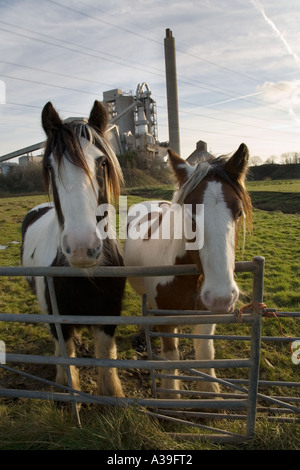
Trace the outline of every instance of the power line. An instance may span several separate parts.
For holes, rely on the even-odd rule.
[[[74,75],[70,75],[63,73],[59,72],[55,72],[39,68],[21,64],[19,64],[0,59],[0,63],[6,63],[4,64],[15,66],[13,67],[18,67],[27,69],[44,73],[58,76],[70,79],[74,79],[85,82],[86,83],[90,83],[103,86],[110,86],[110,84],[108,84],[87,78],[84,78],[78,77]]]
[[[140,33],[134,32],[128,29],[121,26],[117,26],[110,22],[106,20],[100,19],[96,17],[92,16],[87,13],[80,11],[77,10],[69,6],[64,5],[57,2],[53,0],[45,0],[60,7],[76,13],[100,23],[117,28],[122,31],[129,33],[155,43],[161,45],[161,42],[154,39],[148,37]]]
[[[39,43],[45,44],[63,49],[83,55],[86,57],[87,56],[104,61],[108,62],[115,63],[124,67],[133,68],[140,70],[142,70],[139,68],[134,66],[121,63],[115,60],[105,58],[95,54],[91,53],[91,49],[88,53],[88,51],[83,52],[73,48],[74,47],[69,47],[65,46],[41,39],[42,38],[36,38],[17,32],[8,30],[4,28],[0,28],[0,31],[2,31],[21,37],[35,41]],[[162,76],[161,72],[160,74],[156,72],[150,72],[150,73]],[[17,29],[25,29],[23,28],[17,27],[19,28]]]
[[[118,29],[127,33],[129,33],[155,43],[161,45],[161,42],[137,32],[112,23],[106,20],[101,19],[88,14],[66,5],[60,3],[53,0],[45,0],[50,3],[73,12],[80,15],[88,18],[97,22],[103,23]],[[198,56],[198,55],[189,53],[180,49],[176,48],[177,51],[188,56],[193,57],[209,64],[228,71],[248,79],[261,83],[259,79],[225,66],[216,63],[210,60]],[[109,56],[117,58],[120,60],[124,60],[122,57],[117,56],[101,51],[101,53]],[[79,47],[90,50],[90,49],[78,44],[75,44],[78,48]],[[61,42],[63,42],[74,45],[74,43],[65,40]],[[224,90],[224,88],[214,86],[215,88],[220,90]],[[201,88],[210,90],[211,91],[215,91],[205,87],[201,86]],[[150,73],[155,73],[162,76],[162,73],[152,72]],[[227,92],[232,94],[228,96],[236,96],[227,90]],[[142,64],[132,61],[131,62],[141,65]],[[49,36],[43,34],[43,36],[53,38]],[[192,85],[190,82],[186,82],[187,84]],[[126,66],[128,64],[120,64]],[[277,88],[281,90],[281,88],[277,86]],[[93,7],[94,8],[99,10],[99,8]],[[189,80],[196,81],[189,78]],[[287,112],[284,109],[283,112]],[[128,59],[125,61],[128,62]],[[152,69],[159,70],[154,68]],[[198,85],[194,85],[195,86],[200,86]],[[2,23],[6,23],[2,21]],[[25,28],[21,28],[25,30]],[[101,59],[105,60],[104,58]]]
[[[16,77],[11,76],[3,74],[1,76],[5,78],[31,83],[38,84],[43,86],[47,86],[81,93],[88,94],[94,96],[98,94],[96,93],[72,88],[59,85],[46,83],[39,81]],[[278,131],[271,129],[267,129],[260,126],[252,125],[253,124],[240,123],[226,119],[219,118],[215,116],[210,116],[197,113],[189,111],[185,111],[181,110],[180,112],[186,114],[192,115],[200,117],[207,119],[215,120],[232,124],[246,127],[250,127],[260,129],[264,129],[269,131],[278,132]],[[291,134],[290,132],[286,131],[280,131],[284,133]],[[156,106],[159,108],[164,108],[160,106]]]
[[[209,116],[191,112],[187,111],[182,111],[181,109],[180,113],[187,114],[197,116],[207,119],[216,120],[222,122],[229,123],[240,126],[256,128],[256,129],[263,130],[278,132],[277,130],[264,128],[260,126],[253,125],[244,123],[240,123],[226,119],[219,118],[215,116]],[[16,77],[12,77],[7,75],[1,75],[7,78],[38,84],[49,86],[53,86],[57,88],[67,89],[68,90],[90,94],[94,96],[96,94],[89,92],[87,92],[57,85],[46,84],[46,83]],[[32,105],[8,102],[7,104],[12,104],[20,106],[25,106],[33,108],[41,109],[41,107]],[[290,132],[286,131],[281,131],[281,133],[294,134]],[[157,107],[165,110],[165,108],[161,106],[157,106]],[[294,142],[289,142],[292,143]]]
[[[122,63],[112,59],[108,59],[97,55],[91,54],[91,51],[98,53],[98,51],[86,47],[69,41],[61,40],[56,40],[60,42],[64,42],[73,46],[80,47],[90,52],[84,52],[75,49],[58,44],[57,44],[29,36],[16,32],[10,31],[0,27],[0,30],[35,41],[42,42],[46,44],[68,50],[77,53],[91,56],[91,57],[99,59],[113,63],[133,69],[144,70],[139,66],[138,67]],[[182,83],[202,89],[207,90],[211,92],[220,94],[248,102],[252,104],[257,104],[257,102],[249,100],[242,96],[238,96],[230,91],[220,87],[214,86],[214,90],[206,85],[199,85],[199,83],[191,83],[191,79],[187,79],[178,75],[179,79],[178,82]],[[273,109],[280,112],[287,113],[287,111],[270,105],[261,105],[259,102],[259,105],[264,107]],[[166,76],[160,72],[148,70],[148,72],[162,77]],[[32,31],[25,28],[18,27],[18,29],[21,29],[32,34]],[[3,21],[0,21],[2,23],[16,28],[15,26]],[[52,37],[41,33],[39,35],[52,39]],[[46,0],[61,6],[63,6],[52,0]],[[106,54],[112,57],[118,57],[111,54]],[[70,9],[68,6],[64,8]],[[80,13],[76,9],[75,12]],[[136,61],[134,63],[140,65]],[[84,14],[84,16],[91,16]],[[121,58],[121,60],[126,60],[122,58]],[[126,58],[127,63],[129,61]],[[94,19],[96,18],[90,17]]]
[[[144,35],[115,24],[107,21],[90,15],[84,12],[80,11],[68,6],[62,4],[53,0],[45,0],[60,7],[68,10],[98,22],[111,26],[120,30],[137,36],[160,45],[161,45],[161,42],[154,39],[148,37]],[[188,53],[182,50],[176,46],[176,51],[177,51],[188,56],[196,58],[200,60],[209,64],[238,75],[256,82],[260,83],[262,82],[258,79],[241,72],[235,70],[229,67],[224,66],[198,56],[194,54]],[[204,87],[196,84],[197,87],[206,89]],[[194,84],[188,82],[184,82],[192,85]],[[221,90],[223,88],[215,87]],[[281,111],[286,113],[285,109]],[[178,75],[179,79],[181,77]],[[251,103],[248,99],[247,101]],[[271,107],[266,105],[264,106]]]
[[[62,39],[53,38],[53,36],[38,32],[39,38],[34,38],[30,36],[29,38],[33,40],[40,41],[41,36],[51,40],[55,39],[55,41],[77,47],[89,52],[94,52],[98,54],[102,54],[111,58],[120,60],[132,63],[139,66],[145,66],[145,64],[140,64],[140,63],[127,58],[125,59],[122,57],[109,53],[105,51],[91,48],[75,42]],[[17,27],[13,24],[1,20],[0,23],[1,23],[7,26],[12,27],[18,30],[22,30],[31,34],[36,34],[30,29],[18,26]],[[160,69],[153,67],[147,67],[151,68],[155,71],[152,73],[156,73],[162,76]],[[59,44],[55,44],[51,43],[51,45],[55,45],[64,48],[64,46],[60,46]],[[99,56],[100,59],[107,60],[103,57]],[[128,65],[123,63],[119,65]]]
[[[264,143],[272,143],[277,142],[283,144],[292,144],[299,145],[299,141],[295,142],[291,141],[274,140],[274,139],[271,140],[259,138],[257,136],[234,134],[226,132],[208,130],[206,129],[198,129],[200,128],[195,129],[188,127],[180,126],[180,130],[188,131],[199,134],[200,133],[207,134],[220,135],[230,137],[238,138],[242,140],[251,140],[255,139],[257,141]],[[32,105],[13,102],[6,102],[6,105],[9,105],[25,107],[37,109],[40,111],[43,109],[43,106]],[[75,111],[71,111],[61,110],[61,112],[69,114],[69,115],[74,114],[83,116],[87,116],[87,114],[81,112]],[[169,127],[165,124],[160,124],[159,127]]]
[[[24,35],[21,33],[8,30],[0,27],[0,30],[35,41],[39,42],[43,42],[50,45],[72,51],[83,55],[83,52],[58,44],[56,44],[47,41],[43,41],[39,38],[35,38],[31,36]],[[186,84],[194,86],[201,89],[207,90],[211,92],[215,92],[215,90],[210,88],[206,85],[199,85],[198,83],[194,84],[181,80],[179,74],[179,81]],[[98,51],[72,42],[63,40],[59,40],[59,41],[78,47],[78,46],[91,52],[92,51],[98,53]],[[114,60],[92,55],[94,57],[124,66],[131,68],[135,68],[130,65],[126,64],[120,63]],[[225,96],[236,97],[232,92],[223,89],[219,87],[214,87],[224,91],[216,92]],[[149,72],[164,78],[166,76],[162,73],[149,70],[151,71]],[[32,34],[32,31],[26,28],[18,27],[18,30],[22,30],[28,32]],[[15,26],[9,23],[0,20],[0,23],[16,28]],[[52,37],[41,33],[38,35],[48,38],[50,37],[52,40]],[[119,59],[129,61],[126,59],[120,58],[111,54],[106,54],[112,57],[116,57]],[[138,70],[142,70],[139,63],[135,62],[134,63],[139,65]]]
[[[54,0],[45,0],[48,2],[83,16],[93,20],[97,22],[111,26],[120,30],[142,38],[157,44],[161,45],[161,42],[137,32],[123,27],[119,25],[116,25],[106,20],[100,19],[98,17],[92,16],[87,13],[77,10],[69,6],[64,5]],[[176,51],[184,54],[198,59],[209,64],[228,71],[248,79],[261,83],[258,79],[228,67],[216,63],[212,61],[184,51],[176,46]]]
[[[247,137],[244,133],[243,135],[228,133],[229,132],[224,132],[200,129],[199,128],[195,129],[189,128],[182,126],[180,126],[180,130],[183,130],[193,132],[198,134],[199,136],[199,133],[208,134],[221,135],[229,137],[233,137],[235,138],[237,137],[242,140],[253,140],[253,139],[260,142],[269,143],[273,143],[275,142],[287,144],[295,144],[299,146],[299,141],[296,142],[292,141],[272,140],[258,138],[257,136],[253,136],[249,135]],[[167,125],[161,124],[160,123],[160,127],[168,127]]]
[[[183,110],[179,112],[182,113],[201,117],[206,119],[210,119],[224,122],[229,123],[240,126],[250,127],[262,130],[266,130],[269,132],[274,132],[278,133],[278,130],[266,128],[266,127],[259,126],[252,124],[248,124],[232,121],[228,119],[224,120],[226,119],[219,118],[215,116],[210,116],[192,112],[190,111],[183,111]],[[292,132],[286,131],[281,131],[281,132],[289,134],[293,134]]]
[[[74,91],[80,93],[88,94],[94,96],[98,93],[94,92],[91,92],[83,90],[76,89],[59,85],[46,83],[39,81],[16,77],[3,74],[1,76],[5,78],[16,80],[20,81],[25,82],[42,85],[45,86],[57,88],[70,91]]]
[[[221,122],[234,124],[239,126],[255,128],[262,130],[273,131],[278,133],[278,131],[276,130],[264,128],[262,127],[249,124],[238,123],[231,121],[211,116],[206,116],[200,115],[196,113],[191,113],[183,111],[180,111],[180,113],[194,115],[202,117],[205,119],[209,119],[221,121]],[[225,135],[237,137],[239,136],[234,134],[229,134],[225,132],[224,133],[217,131],[203,131],[205,130],[187,128],[180,126],[180,130],[188,130],[198,132],[203,132],[215,134]],[[268,142],[293,143],[299,145],[299,141],[296,142],[292,141],[287,141],[277,140],[271,139],[273,140],[264,140],[264,141]],[[290,135],[294,135],[294,133],[286,131],[282,131],[280,132],[286,133]],[[164,108],[160,106],[156,106],[159,108]],[[245,138],[245,136],[240,136],[241,138]],[[164,128],[164,125],[160,124],[160,128],[162,125]],[[261,141],[263,141],[261,139],[257,139]]]
[[[90,83],[110,87],[111,85],[109,84],[85,78],[78,77],[74,75],[70,75],[63,73],[59,72],[55,72],[43,69],[22,64],[19,64],[0,59],[0,63],[1,63],[31,70],[49,74],[70,79],[73,79],[81,81],[85,83]],[[194,102],[192,103],[185,100],[179,100],[180,103],[191,105],[195,107],[205,108],[213,106],[216,111],[224,112],[214,106],[216,105],[200,105]],[[235,114],[244,117],[250,117],[241,113],[235,112],[231,110],[229,114]],[[264,119],[260,117],[255,118],[262,121],[269,122],[269,120]],[[156,97],[160,98],[165,99],[165,96],[157,95],[156,93]],[[47,84],[43,82],[39,82],[40,84],[47,85]],[[53,86],[50,83],[49,86]],[[12,78],[17,78],[15,77],[9,77]],[[81,91],[80,89],[76,91]],[[239,97],[235,98],[238,99]]]
[[[90,51],[90,49],[84,46],[72,43],[73,42],[58,40],[71,45],[72,48],[64,46],[32,37],[24,35],[20,33],[9,31],[1,29],[11,34],[13,34],[33,40],[46,43],[52,46],[59,47],[77,53],[88,55],[88,54],[73,48],[73,46],[80,47],[83,49]],[[236,99],[244,99],[238,96],[230,91],[223,88],[217,87],[213,89],[206,85],[199,85],[199,83],[190,83],[192,79],[188,79],[189,81],[183,77],[186,80],[178,80],[183,83],[210,91],[212,93],[217,93],[222,94],[233,97]],[[93,17],[87,14],[78,11],[69,7],[60,4],[52,0],[46,0],[57,5],[88,17],[97,21],[105,22],[104,20],[100,20]],[[140,70],[144,70],[139,67],[134,67],[130,65],[117,62],[117,61],[89,54],[93,57],[110,62],[115,63],[122,66],[126,66],[132,69],[137,68]],[[202,60],[219,67],[227,69],[235,73],[241,73],[225,67],[221,66],[211,61],[206,60],[194,55],[198,60]],[[54,86],[60,88],[68,89],[74,91],[81,91],[65,87],[54,85],[47,84],[41,82],[31,81],[32,83],[37,83],[42,84],[48,86]],[[112,26],[133,34],[138,35],[138,34],[126,29],[112,24],[106,21],[106,23]],[[285,113],[286,115],[287,111],[286,110],[282,110],[274,107],[260,104],[261,106]],[[225,122],[231,122],[231,123],[240,125],[242,124],[238,123],[219,118],[213,118]],[[102,52],[103,53],[111,57],[117,57],[118,59],[125,60],[125,59]],[[195,113],[193,115],[198,115],[205,118],[212,118],[214,117],[205,116]],[[140,36],[149,41],[149,40],[153,41],[153,40],[141,34]],[[160,76],[164,77],[164,74],[155,72],[150,72]],[[51,36],[45,35],[40,33],[42,36],[53,39]],[[255,102],[248,100],[244,100],[253,104],[257,104]],[[183,51],[179,51],[187,55],[193,55]],[[2,21],[0,22],[11,26],[16,27]],[[181,111],[188,114],[192,114],[191,112],[185,111]],[[29,31],[32,35],[32,31],[21,28],[25,31]],[[14,77],[6,76],[13,79],[17,79],[19,78]],[[20,79],[18,80],[30,81],[26,79]],[[98,54],[99,51],[91,50]],[[155,40],[154,42],[161,44],[161,43]],[[82,91],[85,93],[92,94],[92,93]],[[215,89],[223,90],[220,92]],[[252,127],[259,127],[257,126],[253,126],[249,125]],[[252,77],[249,77],[255,80],[257,80]],[[286,131],[279,131],[284,132],[289,133]],[[54,73],[53,71],[48,73]],[[72,78],[69,75],[68,78]],[[206,105],[209,106],[214,106],[212,105]],[[137,62],[134,63],[138,64]]]
[[[42,105],[34,105],[26,103],[27,104],[21,103],[19,103],[10,101],[6,101],[5,105],[17,106],[24,107],[32,108],[37,109],[40,111],[43,109],[45,103]],[[81,116],[84,117],[89,115],[81,112],[83,111],[69,111],[61,109],[60,111],[67,114]]]
[[[200,113],[179,109],[180,114],[187,114],[196,116],[201,117],[205,119],[208,119],[215,120],[240,126],[249,127],[255,128],[261,130],[266,130],[269,132],[274,132],[278,133],[278,130],[274,129],[270,129],[262,126],[257,125],[238,122],[230,120],[227,117],[226,119],[215,116],[200,114]],[[239,113],[230,112],[230,114],[237,114],[245,118],[253,119],[252,117]],[[185,101],[179,99],[179,103],[182,102],[189,104],[193,104],[193,105],[201,108],[206,106],[199,106],[194,104],[196,103],[189,103]],[[282,130],[281,133],[284,133],[292,135],[294,134],[293,132],[285,131]],[[269,120],[258,118],[260,120],[267,122],[269,122]],[[161,108],[165,109],[167,108],[157,105],[157,108]],[[224,113],[223,111],[220,112]]]

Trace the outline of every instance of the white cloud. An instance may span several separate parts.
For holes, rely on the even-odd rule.
[[[300,125],[300,80],[295,80],[291,81],[281,81],[276,83],[272,82],[266,82],[262,85],[256,89],[262,94],[262,98],[266,101],[279,106],[282,108],[287,109],[290,114],[297,124]]]

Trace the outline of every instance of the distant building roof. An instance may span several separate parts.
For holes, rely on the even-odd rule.
[[[9,162],[5,161],[1,163],[0,164],[0,174],[7,175],[10,170],[11,169],[19,166],[18,163],[14,162]]]
[[[211,156],[211,155],[207,150],[207,143],[200,140],[200,141],[197,142],[195,151],[189,156],[186,160],[189,164],[193,166],[198,164],[200,161],[204,161],[208,160]]]

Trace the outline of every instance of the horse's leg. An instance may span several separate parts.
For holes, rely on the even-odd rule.
[[[171,361],[175,361],[180,359],[178,347],[178,338],[166,337],[161,337],[161,350],[163,358]],[[169,389],[174,390],[180,390],[180,380],[175,379],[171,378],[162,378],[161,383],[161,388]],[[176,333],[178,329],[174,326],[170,325],[156,327],[158,331],[166,333]],[[180,393],[174,394],[176,393],[161,392],[159,397],[163,398],[180,399]],[[178,369],[169,369],[167,370],[163,370],[161,374],[178,375]]]
[[[213,339],[194,339],[195,359],[200,360],[213,360],[215,355],[215,351],[214,346]],[[199,381],[198,389],[201,391],[205,391],[209,392],[220,393],[219,383],[211,381]],[[213,335],[214,333],[216,325],[206,324],[197,325],[194,330],[194,334]],[[202,371],[212,377],[216,377],[214,368],[209,368]]]
[[[76,353],[74,341],[74,335],[75,329],[64,329],[63,332],[65,340],[66,353],[68,357],[76,357]],[[56,369],[57,369],[56,378],[56,383],[63,385],[68,385],[67,380],[65,369],[65,366],[57,364]],[[80,385],[78,369],[77,370],[76,366],[71,365],[70,370],[72,382],[72,387],[77,390],[80,390]],[[61,356],[61,352],[58,341],[55,334],[54,338],[55,346],[55,356]]]
[[[94,327],[95,349],[95,357],[98,359],[117,359],[117,351],[114,336],[115,326],[101,326],[99,327]],[[122,397],[124,396],[121,383],[116,368],[106,367],[98,367],[98,394],[102,396],[113,396]]]

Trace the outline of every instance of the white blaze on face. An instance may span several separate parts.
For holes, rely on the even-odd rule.
[[[204,282],[201,291],[201,300],[210,311],[229,312],[233,309],[238,297],[238,288],[234,280],[235,254],[235,223],[231,212],[225,203],[221,182],[212,181],[207,184],[203,199],[204,209],[204,243],[203,248],[199,251],[204,273]]]
[[[94,266],[102,248],[102,241],[96,225],[96,212],[98,203],[97,198],[97,185],[95,171],[95,148],[101,156],[99,150],[88,142],[89,152],[83,147],[87,162],[90,169],[93,185],[84,170],[76,166],[66,158],[64,158],[58,171],[56,164],[54,162],[56,184],[58,191],[59,200],[64,220],[64,226],[61,241],[61,245],[64,253],[72,266],[85,267]]]

